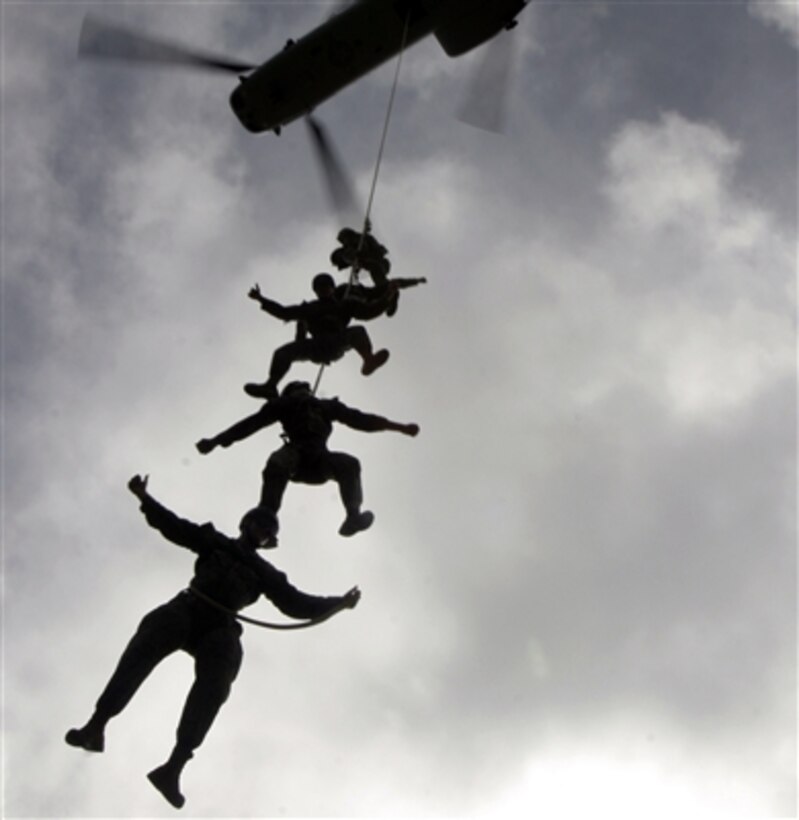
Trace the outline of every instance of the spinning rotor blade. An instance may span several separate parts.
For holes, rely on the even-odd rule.
[[[331,204],[342,221],[346,224],[362,215],[349,176],[345,170],[344,165],[326,130],[312,115],[308,114],[305,119]]]
[[[485,47],[485,52],[471,83],[464,102],[456,115],[458,119],[475,127],[496,133],[503,133],[507,110],[507,102],[512,68],[516,57],[515,41],[503,32],[495,37]]]
[[[239,73],[251,71],[255,66],[221,56],[189,49],[179,44],[160,39],[114,24],[106,23],[88,14],[84,19],[79,40],[78,56],[84,58],[107,59],[153,64],[187,66],[195,68]]]

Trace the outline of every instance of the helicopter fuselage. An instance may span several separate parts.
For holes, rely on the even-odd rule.
[[[290,40],[284,49],[250,74],[240,78],[240,84],[231,94],[230,105],[245,129],[255,133],[273,130],[279,133],[281,127],[305,115],[342,89],[399,53],[404,44],[406,48],[431,34],[435,35],[448,55],[455,56],[465,53],[512,25],[516,16],[524,7],[526,0],[360,0],[295,42]]]

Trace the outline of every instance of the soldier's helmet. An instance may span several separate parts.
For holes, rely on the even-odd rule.
[[[312,281],[312,288],[314,292],[318,294],[327,289],[335,289],[335,281],[331,274],[324,272],[315,275]]]
[[[285,385],[285,386],[281,392],[281,396],[285,397],[289,397],[295,394],[302,393],[311,394],[312,391],[311,386],[307,381],[292,381]]]
[[[276,514],[268,507],[259,506],[252,509],[245,513],[240,522],[240,531],[245,532],[250,525],[255,523],[267,530],[274,536],[278,534],[279,524]]]

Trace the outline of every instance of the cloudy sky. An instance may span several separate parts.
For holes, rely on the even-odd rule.
[[[452,116],[481,55],[451,60],[432,38],[407,52],[372,216],[398,275],[427,276],[429,284],[403,294],[399,313],[370,324],[373,340],[393,352],[388,366],[364,380],[352,355],[326,370],[319,393],[422,427],[418,439],[337,429],[330,445],[359,456],[374,528],[347,541],[336,534],[342,515],[335,487],[289,487],[282,510],[281,548],[268,556],[303,590],[334,595],[360,584],[362,605],[315,629],[287,634],[246,628],[244,668],[216,724],[184,776],[185,816],[786,816],[796,814],[796,412],[797,12],[794,3],[761,2],[543,2],[527,7],[515,32],[516,68],[505,135],[477,130]],[[230,78],[76,61],[76,42],[88,3],[24,0],[2,3],[3,811],[7,817],[167,817],[175,814],[144,778],[167,754],[193,669],[187,655],[165,661],[108,731],[106,754],[91,756],[63,744],[64,731],[83,722],[141,616],[187,584],[192,557],[148,529],[125,485],[133,473],[149,473],[151,493],[180,514],[235,534],[239,516],[257,500],[262,463],[280,442],[276,428],[202,458],[192,445],[258,408],[241,385],[264,377],[272,351],[292,334],[245,297],[252,284],[285,304],[308,298],[310,276],[326,267],[340,225],[328,209],[302,124],[258,138],[242,130],[227,106]],[[325,17],[325,2],[209,2],[103,3],[108,18],[247,59],[263,60]],[[394,69],[388,65],[319,108],[366,198]],[[264,601],[248,612],[257,618],[282,617]],[[316,368],[299,364],[291,375],[312,379]]]

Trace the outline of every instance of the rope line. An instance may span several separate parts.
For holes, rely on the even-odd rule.
[[[276,623],[250,618],[226,607],[191,585],[187,588],[191,593],[206,603],[242,622],[263,628],[278,630],[294,630],[306,628],[317,625],[327,620],[346,607],[342,604],[322,616],[295,623]]]
[[[409,27],[410,15],[410,10],[406,15],[401,44],[392,85],[380,144],[364,220],[364,226],[358,250],[362,249],[365,234],[369,224],[369,220],[375,196],[377,182],[386,142],[389,124],[391,117],[404,53],[406,45]]]
[[[382,163],[390,121],[392,116],[394,104],[404,52],[406,47],[410,18],[410,11],[406,16],[396,68],[390,94],[375,166],[361,234],[356,254],[356,260],[351,269],[346,294],[357,281],[359,268],[357,258],[364,245],[365,237],[370,225],[370,217],[374,202],[378,178]],[[189,592],[211,606],[242,622],[263,628],[275,630],[294,630],[307,628],[324,622],[345,608],[344,604],[337,606],[324,615],[300,622],[288,623],[277,623],[251,618],[228,608],[191,585],[188,588]],[[317,391],[326,365],[321,363],[313,389],[313,396]]]
[[[381,167],[389,126],[393,111],[395,97],[398,85],[401,67],[406,46],[410,20],[410,10],[406,15],[394,77],[391,89],[375,166],[361,234],[356,254],[356,260],[351,270],[345,294],[345,299],[353,285],[357,283],[359,268],[357,260],[358,254],[362,251],[366,234],[370,225],[370,217],[375,197],[378,178]],[[326,365],[321,363],[311,395],[316,395]]]

